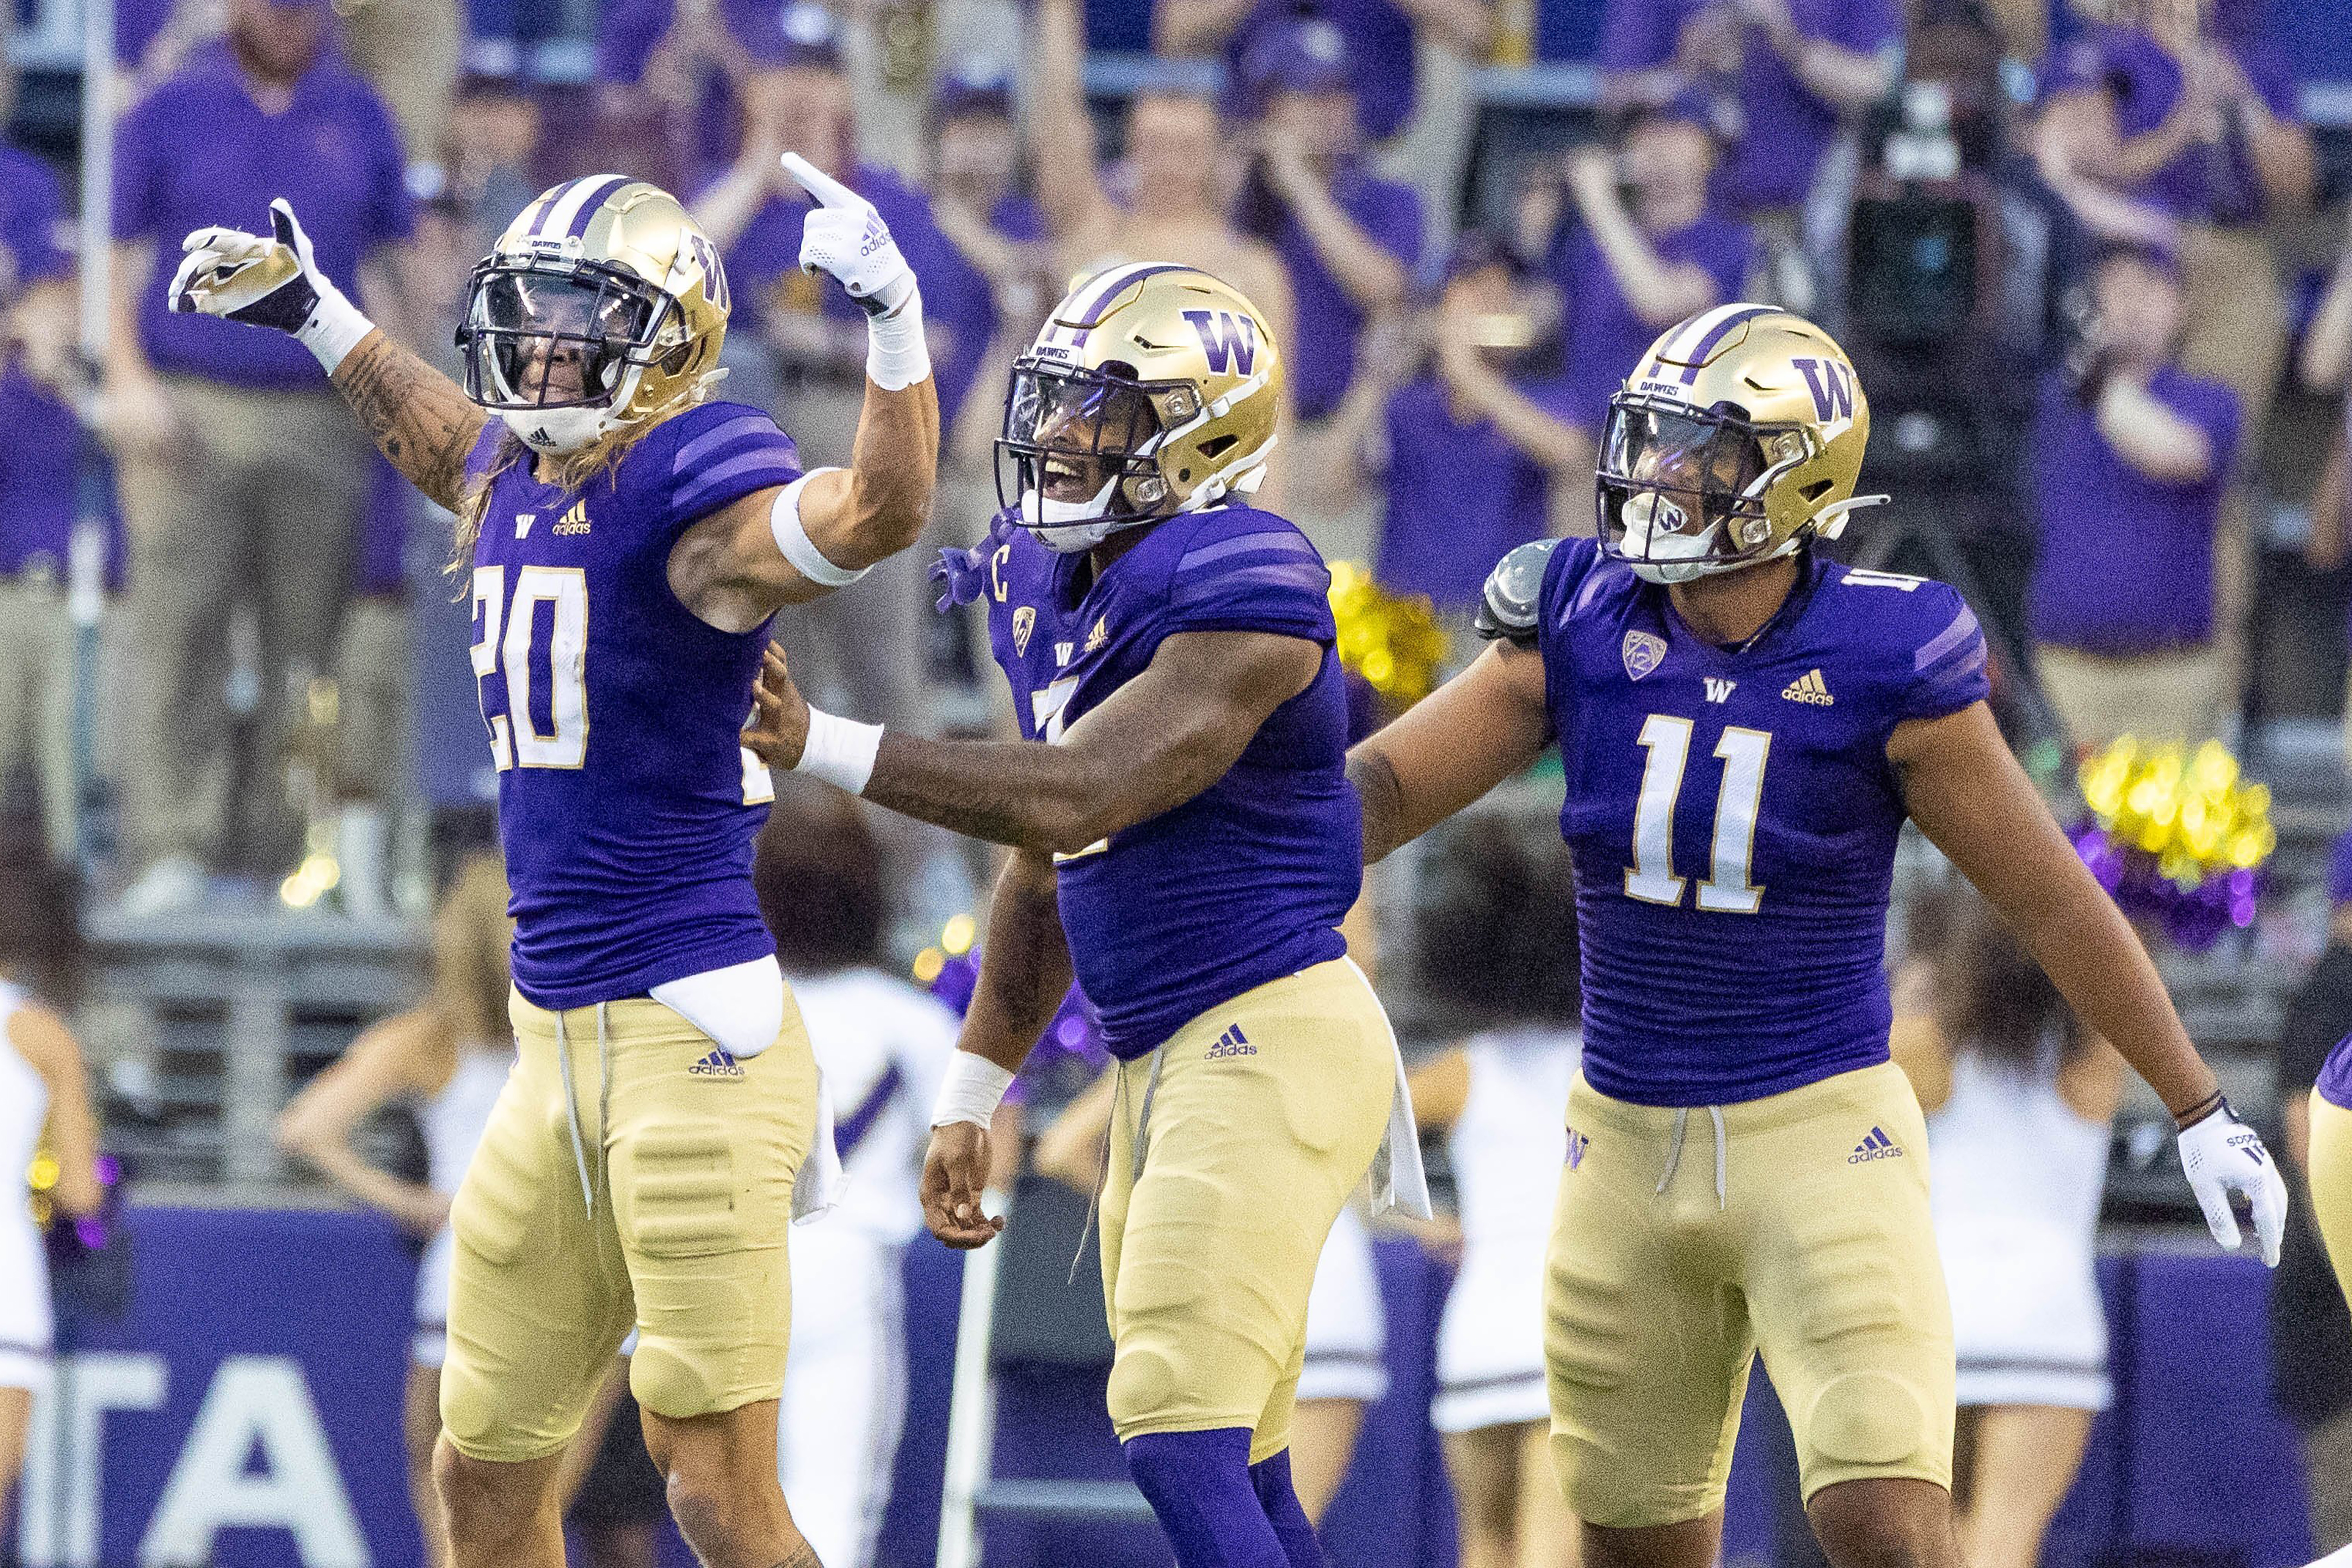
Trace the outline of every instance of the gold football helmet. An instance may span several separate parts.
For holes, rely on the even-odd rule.
[[[1776,307],[1734,302],[1690,317],[1658,337],[1611,401],[1597,477],[1601,548],[1649,581],[1674,584],[1789,555],[1813,537],[1836,538],[1851,511],[1888,499],[1853,496],[1868,436],[1869,407],[1850,358],[1819,325]]]
[[[1070,552],[1089,548],[1112,532],[1255,490],[1273,447],[1282,368],[1279,351],[1257,310],[1236,289],[1204,271],[1168,262],[1117,266],[1081,280],[1055,308],[1029,350],[1013,363],[997,452],[999,501],[1051,549]]]
[[[651,421],[700,399],[719,358],[730,310],[729,289],[717,250],[677,199],[655,185],[612,174],[574,179],[543,193],[513,221],[471,275],[466,311],[456,339],[464,354],[467,394],[478,404],[499,412],[525,444],[542,453],[572,453],[622,428]]]

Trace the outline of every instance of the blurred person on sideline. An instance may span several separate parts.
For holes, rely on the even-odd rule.
[[[866,395],[866,319],[855,301],[798,264],[808,204],[777,159],[789,147],[873,204],[922,281],[934,370],[946,361],[948,345],[938,323],[962,312],[927,196],[895,173],[858,156],[852,88],[839,24],[816,0],[792,0],[756,26],[747,22],[740,42],[751,63],[738,81],[745,129],[733,163],[688,204],[725,261],[739,311],[734,374],[752,373],[729,390],[788,413],[805,461],[848,463]],[[864,579],[778,623],[775,634],[815,692],[896,724],[928,727],[921,552],[904,552],[882,563]],[[768,350],[775,382],[763,393],[753,360],[761,346]],[[939,380],[944,422],[949,384]]]
[[[302,718],[301,686],[330,668],[352,575],[370,473],[366,436],[334,395],[318,384],[311,357],[289,340],[170,310],[156,250],[206,225],[258,222],[271,196],[289,196],[308,218],[320,266],[349,279],[388,320],[400,303],[389,263],[413,229],[400,140],[381,100],[337,56],[325,0],[230,0],[228,32],[131,110],[117,137],[113,222],[115,310],[104,391],[132,552],[128,613],[137,626],[129,726],[137,763],[125,782],[125,837],[138,878],[121,900],[124,913],[150,917],[185,909],[202,899],[208,865],[275,878],[297,858],[299,824],[279,774]],[[239,789],[226,687],[232,659],[230,625],[243,601],[259,636],[259,735]]]
[[[2095,1247],[2113,1119],[2122,1099],[2123,1059],[2081,1029],[2053,984],[1975,894],[1952,893],[1944,937],[1897,977],[1891,1047],[1927,1113],[1933,1220],[1951,1295],[1958,1371],[1954,1490],[1962,1557],[1973,1568],[2037,1568],[2045,1531],[2080,1470],[2094,1418],[2109,1402],[2106,1321],[2095,1271]]]
[[[1230,219],[1231,183],[1245,172],[1242,161],[1232,156],[1232,131],[1209,96],[1173,89],[1148,89],[1133,98],[1127,111],[1123,159],[1107,171],[1097,166],[1095,129],[1084,92],[1085,34],[1079,0],[1038,0],[1029,47],[1028,151],[1047,224],[1055,273],[1065,281],[1125,263],[1168,261],[1198,268],[1227,282],[1252,301],[1276,342],[1291,344],[1295,307],[1282,258],[1270,246],[1240,231]],[[1286,391],[1280,428],[1289,429]]]
[[[62,246],[65,206],[58,178],[49,166],[30,153],[0,142],[0,426],[9,437],[0,447],[0,801],[19,763],[29,763],[50,856],[74,854],[79,815],[74,752],[76,636],[68,604],[73,534],[81,507],[80,479],[85,439],[71,403],[79,373],[74,360],[77,303],[72,260]],[[119,525],[110,529],[106,586],[121,587]],[[0,63],[0,124],[5,124],[11,94],[6,66]]]
[[[1481,230],[1463,234],[1448,259],[1435,304],[1422,324],[1432,340],[1423,364],[1402,384],[1386,392],[1409,355],[1382,350],[1370,372],[1381,384],[1350,404],[1369,404],[1371,416],[1357,447],[1361,470],[1386,481],[1374,575],[1390,592],[1427,595],[1453,631],[1455,662],[1472,658],[1478,646],[1469,628],[1486,574],[1507,551],[1549,532],[1558,480],[1573,488],[1591,457],[1570,421],[1567,384],[1556,379],[1530,380],[1518,370],[1536,342],[1540,315],[1525,273],[1505,247]]]
[[[1450,839],[1427,902],[1417,917],[1418,977],[1432,997],[1488,1026],[1422,1064],[1410,1078],[1417,1124],[1445,1136],[1456,1192],[1462,1255],[1439,1326],[1436,1394],[1430,1418],[1442,1436],[1461,1527],[1461,1568],[1574,1568],[1579,1531],[1553,1475],[1543,1347],[1544,1274],[1554,1189],[1584,1152],[1571,1143],[1561,1117],[1579,1063],[1580,990],[1574,891],[1564,850],[1530,842],[1512,824],[1492,817],[1464,824]]]
[[[1414,185],[1437,226],[1440,244],[1448,241],[1476,125],[1479,104],[1473,74],[1497,48],[1517,49],[1530,40],[1503,37],[1492,0],[1160,0],[1151,7],[1154,51],[1169,57],[1221,53],[1226,76],[1228,112],[1244,118],[1242,84],[1249,57],[1271,37],[1307,20],[1336,26],[1343,37],[1364,140],[1378,146],[1384,172]]]
[[[352,65],[373,88],[394,118],[408,156],[405,177],[413,197],[430,200],[444,190],[448,177],[442,158],[461,71],[467,25],[461,0],[338,0],[335,8]]]
[[[2331,909],[2326,947],[2288,1003],[2278,1047],[2278,1079],[2287,1168],[2310,1205],[2290,1226],[2269,1299],[2272,1399],[2298,1431],[2311,1508],[2311,1531],[2322,1552],[2352,1546],[2352,1313],[2330,1265],[2318,1221],[2322,1202],[2313,1184],[2313,1090],[2327,1072],[2330,1055],[2352,1031],[2352,832],[2335,843],[2327,886]]]
[[[98,1131],[79,1045],[53,1004],[60,1004],[75,988],[80,957],[75,878],[67,861],[47,855],[34,822],[13,817],[0,821],[0,1518],[5,1518],[25,1459],[33,1404],[50,1383],[53,1323],[47,1256],[21,1184],[44,1151],[57,1168],[49,1197],[68,1219],[97,1213],[105,1196],[98,1170]]]
[[[1757,220],[1768,243],[1781,256],[1801,246],[1820,285],[1820,303],[1834,306],[1854,166],[1843,128],[1893,89],[1900,75],[1905,21],[1901,0],[1606,0],[1601,47],[1601,106],[1608,112],[1665,100],[1695,89],[1709,106],[1707,116],[1733,148],[1717,189],[1738,215]]]
[[[377,455],[370,459],[372,477],[349,603],[338,633],[334,667],[338,691],[333,776],[336,796],[337,898],[344,913],[356,920],[381,921],[391,916],[391,839],[395,812],[412,792],[405,772],[409,697],[414,658],[406,557],[410,523],[418,498],[398,472]]]
[[[2220,733],[2232,706],[2226,662],[2216,644],[2216,543],[2225,488],[2241,440],[2240,400],[2225,384],[2189,375],[2176,360],[2182,304],[2177,263],[2162,250],[2116,246],[2098,260],[2090,281],[2091,315],[2077,350],[2046,378],[2032,437],[2039,548],[2028,595],[2029,621],[2042,689],[2079,751],[2093,751],[2123,734],[2192,744]]]
[[[278,1146],[303,1160],[341,1192],[425,1245],[417,1277],[404,1420],[411,1498],[435,1568],[447,1562],[447,1542],[431,1477],[432,1453],[440,1433],[439,1388],[446,1352],[452,1238],[449,1207],[516,1058],[507,1013],[512,922],[506,914],[509,891],[502,864],[495,853],[477,852],[459,867],[433,920],[428,994],[420,1004],[371,1026],[295,1097],[278,1119]],[[381,1109],[403,1100],[414,1105],[426,1155],[425,1181],[409,1181],[369,1163],[355,1142],[359,1132]]]
[[[2300,210],[2311,200],[2316,182],[2316,149],[2299,112],[2294,63],[2275,45],[2216,26],[2214,0],[2147,0],[2061,47],[2049,65],[2043,117],[2074,172],[2178,223],[2184,308],[2179,362],[2189,374],[2222,381],[2237,395],[2249,439],[2259,431],[2277,382],[2286,342],[2284,293],[2264,223]]]
[[[835,1105],[834,1133],[846,1184],[835,1211],[793,1235],[793,1352],[784,1384],[780,1476],[795,1520],[826,1568],[870,1568],[903,1423],[906,1392],[903,1250],[923,1226],[918,1190],[929,1135],[928,1112],[955,1047],[957,1017],[929,994],[884,967],[890,900],[883,849],[858,802],[803,781],[785,781],[759,841],[753,880]]]
[[[1632,105],[1614,152],[1591,143],[1569,155],[1565,184],[1580,222],[1559,224],[1546,267],[1560,292],[1570,417],[1581,438],[1578,465],[1591,467],[1610,397],[1645,349],[1666,326],[1739,295],[1759,261],[1751,226],[1724,215],[1710,196],[1719,143],[1703,95],[1685,88],[1660,103]],[[1579,532],[1591,532],[1591,496],[1579,490]]]
[[[1369,504],[1326,504],[1357,491],[1344,470],[1355,458],[1339,412],[1361,363],[1360,346],[1368,321],[1402,307],[1422,258],[1424,219],[1416,190],[1374,174],[1362,152],[1360,103],[1342,29],[1331,20],[1310,16],[1263,33],[1238,61],[1244,108],[1250,113],[1255,150],[1234,208],[1237,227],[1275,249],[1285,268],[1295,317],[1289,391],[1293,411],[1291,515],[1329,557],[1362,558],[1369,552],[1375,522]]]
[[[2313,499],[2305,561],[2315,570],[2333,571],[2344,565],[2352,539],[2352,395],[2347,395],[2352,385],[2352,233],[2348,233],[2305,332],[2296,370],[2307,390],[2341,403],[2343,416]],[[2352,679],[2347,679],[2345,734],[2347,759],[2352,759]],[[2346,216],[2352,219],[2352,205],[2347,205]]]

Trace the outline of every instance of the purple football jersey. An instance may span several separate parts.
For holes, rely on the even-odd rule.
[[[512,966],[516,986],[535,1005],[556,1010],[637,995],[664,982],[757,958],[774,951],[750,884],[753,841],[772,796],[769,777],[740,743],[768,629],[727,634],[695,617],[669,589],[667,560],[688,525],[743,496],[800,477],[794,447],[766,414],[738,404],[702,404],[659,423],[586,489],[570,493],[535,480],[528,459],[500,468],[492,480],[473,568],[474,670],[499,778],[500,827],[517,923]],[[481,474],[512,437],[495,423],[474,453],[472,472]]]
[[[1345,953],[1338,929],[1361,882],[1360,805],[1345,776],[1347,704],[1324,564],[1314,546],[1286,520],[1236,503],[1161,521],[1080,593],[1085,556],[1055,553],[1000,518],[986,593],[992,652],[1008,677],[1024,737],[1049,742],[1147,668],[1162,639],[1181,632],[1241,630],[1302,637],[1323,647],[1321,668],[1304,690],[1273,711],[1226,774],[1189,801],[1076,854],[1057,858],[1058,904],[1079,986],[1098,1011],[1106,1047],[1123,1059],[1145,1054],[1199,1014],[1259,985]]]
[[[2316,1086],[2316,1092],[2330,1103],[2352,1110],[2352,1035],[2336,1045],[2321,1072]]]
[[[1883,955],[1894,852],[1906,810],[1885,748],[1898,722],[1950,714],[1987,696],[1986,647],[1975,616],[1951,587],[1809,557],[1787,605],[1756,639],[1738,651],[1708,643],[1685,627],[1659,588],[1578,539],[1555,550],[1543,585],[1538,632],[1551,722],[1559,743],[1567,788],[1560,825],[1574,858],[1582,942],[1584,1072],[1595,1089],[1634,1103],[1683,1107],[1748,1101],[1885,1060],[1891,1010]]]

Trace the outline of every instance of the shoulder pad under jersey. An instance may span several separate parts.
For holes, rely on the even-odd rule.
[[[1550,555],[1560,541],[1555,537],[1523,543],[1506,553],[1488,574],[1473,626],[1479,636],[1489,640],[1507,638],[1520,643],[1533,642],[1539,617],[1539,598]]]

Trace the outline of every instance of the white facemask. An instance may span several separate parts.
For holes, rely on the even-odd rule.
[[[1686,582],[1717,569],[1721,563],[1709,560],[1711,542],[1720,525],[1714,523],[1702,530],[1689,531],[1689,517],[1681,506],[1654,492],[1643,492],[1628,499],[1621,509],[1626,530],[1618,547],[1641,579],[1661,585]]]

